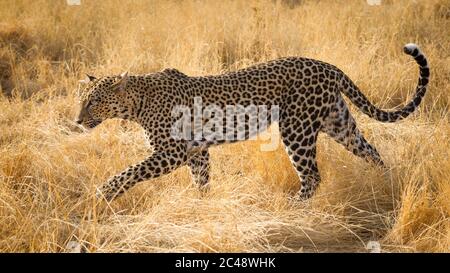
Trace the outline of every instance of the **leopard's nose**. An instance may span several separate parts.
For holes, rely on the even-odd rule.
[[[81,119],[77,119],[76,122],[76,123],[81,125],[82,121]]]

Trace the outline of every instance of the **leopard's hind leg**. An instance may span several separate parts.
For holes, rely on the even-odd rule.
[[[354,119],[351,115],[343,99],[339,98],[335,106],[331,110],[328,117],[327,117],[321,130],[329,135],[336,141],[344,146],[347,150],[371,163],[372,163],[378,166],[385,166],[376,148],[369,143],[367,141],[357,127]]]

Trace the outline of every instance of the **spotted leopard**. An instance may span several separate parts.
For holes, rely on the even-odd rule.
[[[203,105],[216,105],[221,108],[231,105],[264,105],[268,107],[278,106],[280,110],[278,123],[282,141],[301,182],[299,195],[302,200],[312,196],[321,181],[316,160],[316,143],[319,132],[326,133],[354,154],[376,165],[383,166],[383,162],[375,147],[368,142],[358,129],[341,94],[346,96],[365,114],[381,122],[395,122],[405,118],[416,110],[425,95],[430,74],[426,58],[415,44],[407,44],[404,48],[405,53],[412,56],[419,65],[420,75],[413,99],[400,110],[386,111],[379,109],[370,102],[346,74],[333,65],[320,61],[306,58],[294,57],[282,58],[221,75],[197,77],[190,77],[175,69],[168,69],[155,73],[131,76],[126,73],[116,76],[97,77],[89,76],[81,90],[81,109],[77,122],[88,128],[93,128],[108,119],[119,118],[135,121],[145,129],[147,139],[155,150],[149,157],[127,168],[122,172],[112,177],[99,188],[98,195],[110,201],[139,182],[162,176],[186,164],[190,168],[194,181],[202,188],[207,188],[210,177],[210,156],[208,148],[218,144],[233,142],[235,140],[201,140],[196,142],[185,139],[177,139],[171,136],[171,129],[176,119],[170,112],[179,104],[194,108],[194,98],[201,98]],[[245,140],[252,136],[247,127],[234,128],[233,134],[244,133]],[[272,121],[268,115],[268,122]]]

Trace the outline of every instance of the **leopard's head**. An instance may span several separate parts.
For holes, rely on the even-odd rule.
[[[78,91],[78,94],[80,106],[80,111],[76,122],[86,128],[91,129],[95,127],[105,120],[111,118],[127,118],[129,108],[126,103],[127,99],[126,93],[127,83],[129,78],[127,72],[125,72],[118,76],[110,76],[99,78],[88,75],[85,80],[80,81],[80,87]]]

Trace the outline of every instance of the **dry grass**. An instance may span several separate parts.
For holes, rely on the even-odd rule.
[[[132,1],[82,1],[82,6],[66,6],[65,1],[9,0],[1,2],[0,15],[0,81],[4,96],[0,98],[0,252],[61,252],[70,240],[81,242],[88,251],[211,252],[281,251],[286,252],[366,251],[366,243],[372,240],[379,241],[383,251],[430,252],[448,252],[450,248],[450,119],[450,0],[410,1],[388,1],[380,6],[368,6],[365,1]],[[394,124],[381,124],[354,112],[360,127],[370,141],[377,147],[391,170],[381,173],[324,136],[320,137],[318,159],[323,181],[317,194],[310,202],[302,203],[289,200],[298,189],[298,180],[283,150],[259,152],[259,142],[246,142],[212,149],[212,189],[203,197],[193,185],[187,169],[183,168],[162,178],[140,184],[123,197],[108,206],[96,203],[93,195],[95,187],[131,163],[145,157],[147,151],[141,131],[136,125],[113,120],[106,122],[88,135],[76,132],[72,121],[77,111],[75,93],[77,82],[86,71],[100,76],[128,70],[132,73],[146,73],[173,66],[191,75],[213,74],[286,55],[308,56],[335,64],[351,76],[374,103],[387,109],[410,99],[419,73],[416,64],[401,51],[406,42],[417,42],[429,58],[432,75],[429,91],[418,113],[404,121]]]

